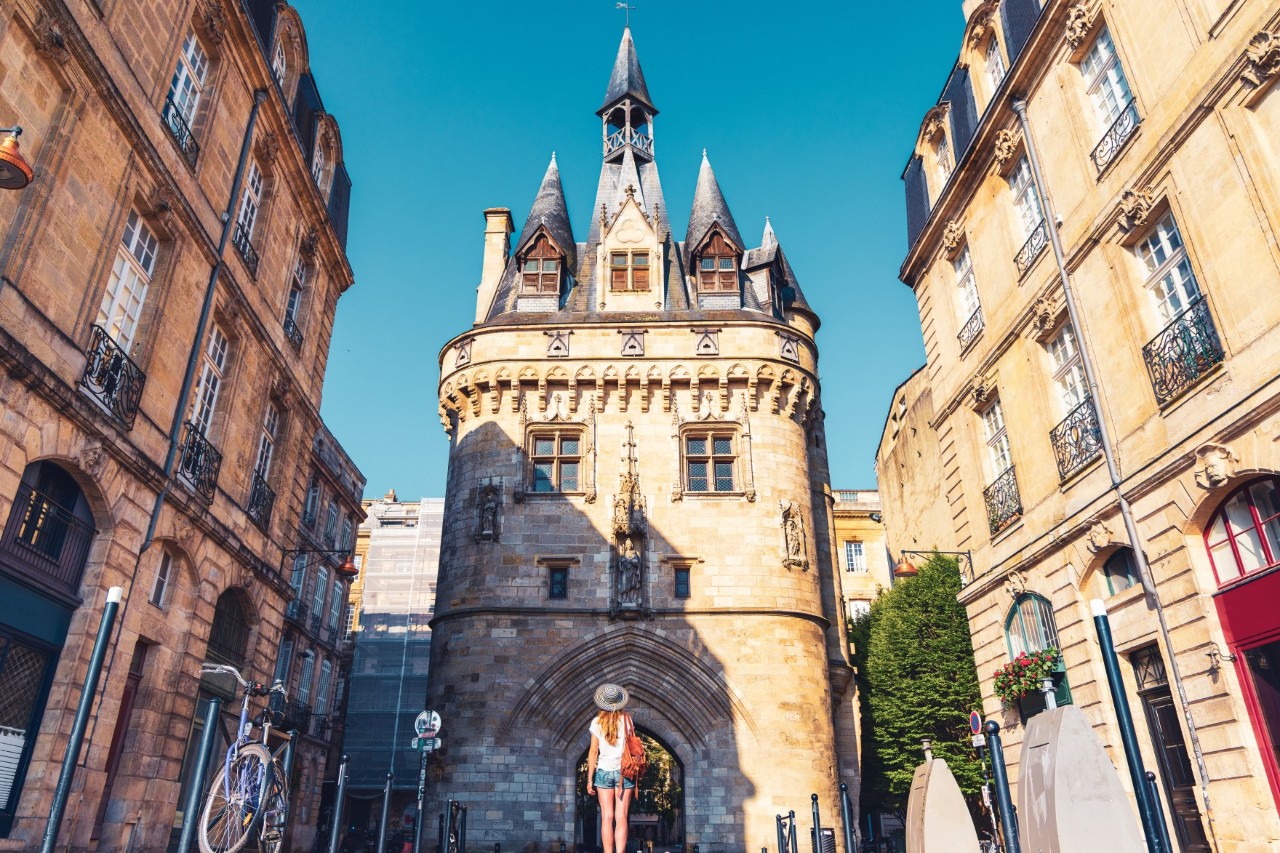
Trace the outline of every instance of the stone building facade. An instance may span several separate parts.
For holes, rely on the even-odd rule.
[[[517,238],[507,209],[486,210],[485,247],[475,326],[447,343],[441,353],[440,409],[451,447],[428,704],[442,715],[444,747],[431,774],[428,822],[451,796],[469,805],[471,843],[523,850],[528,842],[594,849],[595,819],[577,771],[586,754],[594,688],[607,680],[626,685],[638,727],[669,750],[684,774],[681,840],[709,852],[760,848],[774,840],[774,816],[818,798],[825,820],[838,825],[837,786],[842,779],[857,791],[856,708],[832,546],[832,512],[814,336],[818,322],[770,225],[755,248],[744,241],[705,157],[683,241],[674,230],[656,166],[653,130],[656,113],[627,30],[601,108],[604,159],[590,222],[572,229],[554,157]]]
[[[892,562],[886,546],[881,499],[876,490],[853,490],[835,489],[833,510],[834,536],[837,551],[835,561],[840,571],[841,595],[847,620],[852,620],[860,614],[869,612],[871,602],[884,590],[892,585]]]
[[[307,61],[305,34],[293,7],[263,0],[62,3],[18,0],[0,11],[0,116],[24,127],[23,150],[35,167],[35,181],[23,191],[0,196],[0,499],[0,769],[0,849],[33,850],[43,830],[108,588],[120,586],[125,594],[59,840],[71,850],[165,850],[176,825],[203,709],[210,695],[231,696],[226,680],[200,680],[203,661],[228,661],[259,682],[271,679],[292,594],[284,552],[296,548],[310,472],[324,465],[318,442],[336,449],[317,412],[336,302],[353,280],[344,250],[349,192],[337,125],[323,109]],[[358,521],[361,477],[342,457],[343,481],[331,497]],[[231,192],[251,116],[256,116],[238,194]],[[294,799],[295,813],[315,817],[314,796],[306,790]],[[195,371],[187,403],[181,403],[184,370],[194,347]],[[295,820],[295,847],[310,849],[309,829]],[[214,268],[219,270],[203,329],[202,305]],[[233,227],[219,256],[224,212]]]
[[[1061,648],[1055,693],[1083,709],[1130,785],[1090,611],[1090,599],[1101,599],[1110,613],[1146,767],[1156,772],[1172,836],[1180,850],[1268,851],[1280,836],[1280,558],[1280,414],[1280,307],[1269,296],[1280,284],[1275,232],[1280,210],[1275,137],[1280,127],[1280,4],[1207,0],[967,1],[961,55],[936,107],[926,114],[905,174],[910,248],[900,274],[917,298],[928,361],[918,379],[904,386],[904,420],[922,428],[886,433],[879,460],[890,540],[916,536],[943,550],[972,550],[974,567],[960,596],[970,615],[986,713],[1003,722],[1014,781],[1026,718],[1042,707],[1040,697],[996,698],[992,673],[1019,652]],[[940,494],[945,510],[922,525],[913,519]],[[1123,522],[1120,495],[1133,508],[1136,550]],[[1103,454],[1104,429],[1116,452]]]

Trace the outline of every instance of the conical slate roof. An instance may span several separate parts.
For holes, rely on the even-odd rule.
[[[566,268],[573,269],[576,263],[576,250],[563,189],[554,152],[516,246],[516,254],[522,252],[533,239],[540,227],[545,227],[551,238],[566,255]]]
[[[685,243],[686,252],[691,253],[699,247],[713,225],[718,224],[728,238],[740,251],[746,248],[738,230],[704,151],[695,191]]]
[[[649,95],[643,73],[639,62],[631,32],[628,26],[625,30],[613,68],[603,104],[598,114],[602,114],[623,99],[630,97],[646,106],[655,116],[658,112]]]

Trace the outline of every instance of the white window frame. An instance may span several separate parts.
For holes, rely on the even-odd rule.
[[[989,41],[985,53],[985,61],[988,78],[992,86],[992,94],[998,91],[1007,73],[1007,69],[999,40],[993,35]]]
[[[192,30],[183,42],[169,92],[170,98],[178,109],[188,127],[192,127],[204,89],[210,63],[208,55],[196,35]]]
[[[954,171],[955,165],[949,142],[945,130],[939,130],[940,138],[934,150],[938,171],[940,177],[939,192],[946,185]]]
[[[328,589],[328,570],[327,566],[322,565],[318,568],[315,584],[313,588],[312,605],[311,613],[317,617],[321,617],[324,611],[324,605]]]
[[[189,420],[194,424],[202,435],[207,435],[210,430],[225,377],[229,342],[225,334],[217,324],[213,322],[210,326],[206,344],[201,357],[201,369],[195,394],[193,398]]]
[[[306,572],[307,566],[305,553],[300,553],[295,555],[290,580],[290,585],[294,592],[294,598],[299,599],[302,597],[306,582]]]
[[[1024,152],[1019,158],[1009,176],[1008,180],[1019,222],[1023,229],[1023,237],[1027,239],[1044,220],[1043,207],[1034,180],[1028,157]]]
[[[167,548],[162,549],[155,576],[148,600],[157,607],[164,608],[167,603],[172,582],[172,576],[176,566],[176,561]]]
[[[329,660],[325,659],[321,663],[319,680],[316,693],[315,714],[324,715],[328,713],[329,703],[329,692],[332,676],[333,667]]]
[[[343,601],[343,585],[341,580],[335,580],[332,585],[332,591],[329,609],[329,617],[327,623],[331,632],[336,630],[341,618],[341,613]]]
[[[1203,295],[1189,259],[1184,241],[1172,212],[1167,212],[1135,247],[1135,252],[1146,273],[1146,287],[1151,297],[1156,316],[1162,329]]]
[[[868,569],[866,561],[865,546],[863,542],[858,540],[844,540],[846,571],[853,573],[866,573]]]
[[[272,73],[275,80],[282,88],[285,83],[288,65],[287,58],[282,39],[277,39],[274,47],[272,63]]]
[[[315,665],[315,653],[308,649],[303,655],[303,661],[300,673],[297,693],[298,701],[304,704],[310,704],[312,682]]]
[[[1058,391],[1059,399],[1064,417],[1081,404],[1089,394],[1078,338],[1071,323],[1067,323],[1048,343],[1046,347],[1053,367],[1053,378]]]
[[[1112,125],[1121,115],[1132,99],[1132,93],[1121,62],[1118,57],[1108,27],[1102,26],[1089,49],[1078,65],[1085,83],[1085,87],[1104,130]]]
[[[251,159],[248,166],[237,222],[246,239],[252,239],[262,204],[264,185],[264,177],[256,161]]]
[[[302,299],[306,287],[307,271],[306,265],[302,258],[297,258],[291,276],[290,286],[285,309],[285,317],[292,322],[295,328],[299,328],[299,317]]]
[[[274,680],[280,681],[283,684],[287,683],[294,645],[292,637],[286,637],[281,643],[274,672]]]
[[[973,268],[970,249],[967,242],[959,251],[952,263],[955,274],[962,316],[961,323],[967,322],[981,307],[980,301],[976,287],[976,279]]]
[[[131,209],[128,215],[104,296],[95,321],[119,347],[127,353],[131,352],[138,324],[153,277],[158,249],[158,239],[136,209]]]
[[[993,470],[992,482],[1012,467],[1012,458],[1007,429],[1000,400],[995,398],[981,413],[990,464]]]
[[[254,470],[255,474],[264,480],[268,480],[273,459],[279,424],[279,411],[274,405],[269,403],[265,411]]]
[[[318,189],[324,192],[324,178],[327,165],[327,158],[325,152],[325,148],[322,139],[317,138],[314,151],[312,167],[311,171],[313,179]]]

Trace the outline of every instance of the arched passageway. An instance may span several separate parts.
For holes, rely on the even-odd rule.
[[[650,850],[647,842],[653,842],[653,853],[673,853],[683,849],[685,834],[685,798],[683,766],[676,755],[651,733],[637,726],[637,732],[644,743],[648,759],[648,767],[630,812],[628,849],[634,849],[637,841],[644,842],[643,850]],[[583,751],[576,763],[576,784],[575,849],[581,853],[602,850],[597,799],[586,792],[589,751]]]

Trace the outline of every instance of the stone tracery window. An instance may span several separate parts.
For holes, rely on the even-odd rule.
[[[575,493],[581,491],[580,473],[582,458],[582,429],[577,427],[539,429],[532,432],[529,441],[529,456],[531,463],[531,492],[536,494],[557,493]]]
[[[737,436],[735,430],[721,426],[688,428],[682,435],[682,453],[684,457],[685,485],[686,493],[731,493],[737,491],[738,481],[735,470],[737,466]]]

